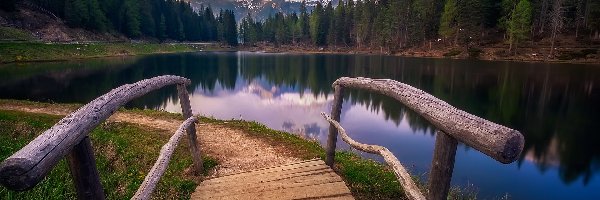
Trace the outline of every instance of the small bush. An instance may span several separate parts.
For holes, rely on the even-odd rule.
[[[8,27],[0,27],[0,40],[12,40],[27,41],[32,40],[34,39],[32,35],[29,33],[20,29]]]
[[[483,51],[482,49],[476,48],[470,48],[468,49],[469,57],[472,58],[478,58]]]
[[[443,55],[443,56],[448,57],[450,57],[458,55],[463,52],[457,49],[453,49],[448,52],[444,54]]]
[[[585,55],[586,56],[590,54],[595,54],[597,53],[597,49],[584,49],[580,51],[582,52],[581,53]]]
[[[498,57],[508,57],[510,53],[506,50],[498,50],[494,52],[494,55]]]

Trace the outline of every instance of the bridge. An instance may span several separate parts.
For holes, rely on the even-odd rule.
[[[411,86],[393,80],[343,77],[333,82],[334,98],[331,115],[322,113],[324,119],[330,123],[325,160],[316,159],[225,175],[200,182],[191,198],[196,199],[355,199],[343,180],[335,171],[334,161],[338,136],[352,147],[365,152],[381,155],[393,171],[405,194],[408,199],[429,199],[433,200],[446,199],[450,187],[457,144],[461,142],[485,154],[501,163],[511,163],[519,157],[524,145],[524,138],[518,131],[499,125],[456,108],[433,96]],[[200,149],[197,139],[195,125],[199,119],[193,115],[186,86],[190,84],[190,80],[182,77],[166,75],[144,80],[131,84],[121,86],[94,100],[68,115],[0,164],[0,184],[11,190],[24,191],[35,187],[56,165],[63,158],[67,159],[69,167],[79,199],[105,199],[89,137],[90,131],[108,118],[118,109],[126,103],[147,93],[169,85],[176,85],[183,115],[186,119],[166,144],[162,147],[158,158],[132,199],[150,199],[153,191],[168,166],[172,154],[182,138],[187,134],[195,175],[200,177],[203,167]],[[428,181],[427,189],[420,189],[413,181],[409,173],[394,155],[385,147],[360,143],[350,138],[339,122],[345,89],[349,88],[367,90],[391,97],[422,116],[437,128],[433,159]]]

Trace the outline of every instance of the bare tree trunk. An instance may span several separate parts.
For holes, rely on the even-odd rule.
[[[546,24],[546,20],[547,16],[549,0],[542,0],[542,6],[541,8],[539,17],[538,22],[539,29],[538,30],[538,34],[542,34],[543,33],[545,28],[544,25]]]
[[[552,11],[551,16],[552,33],[551,40],[551,46],[550,53],[547,57],[553,57],[556,38],[557,32],[558,32],[562,29],[563,23],[563,19],[562,6],[563,0],[555,0]]]
[[[576,10],[575,29],[575,39],[577,39],[579,35],[579,30],[585,15],[585,5],[584,1],[586,0],[577,0]]]

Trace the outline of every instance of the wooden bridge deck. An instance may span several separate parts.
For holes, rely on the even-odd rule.
[[[190,199],[354,199],[350,191],[341,178],[321,160],[315,159],[279,166],[260,169],[234,174],[227,175],[203,181],[192,195]]]

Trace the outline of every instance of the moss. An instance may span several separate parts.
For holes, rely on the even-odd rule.
[[[474,48],[469,48],[468,51],[469,54],[469,58],[479,58],[480,54],[484,51],[483,50],[479,48],[476,48],[472,47]]]

